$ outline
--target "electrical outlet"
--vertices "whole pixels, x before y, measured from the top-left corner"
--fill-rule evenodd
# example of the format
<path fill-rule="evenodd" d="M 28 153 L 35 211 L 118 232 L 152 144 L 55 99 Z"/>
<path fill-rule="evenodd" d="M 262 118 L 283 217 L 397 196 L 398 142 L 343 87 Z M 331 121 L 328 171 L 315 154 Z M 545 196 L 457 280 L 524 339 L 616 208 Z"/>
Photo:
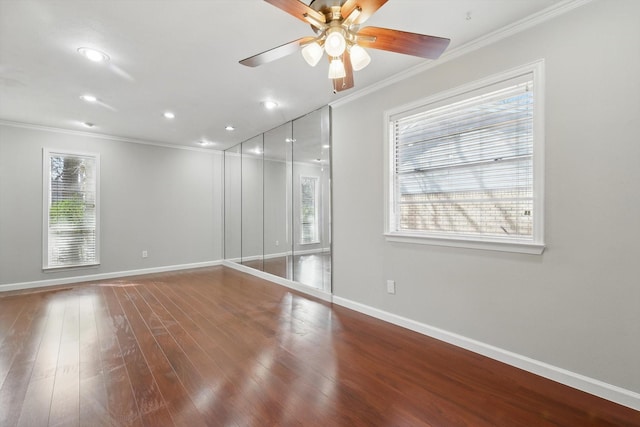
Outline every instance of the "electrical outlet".
<path fill-rule="evenodd" d="M 387 293 L 391 294 L 395 294 L 396 292 L 396 285 L 394 280 L 387 280 Z"/>
<path fill-rule="evenodd" d="M 146 258 L 148 257 L 148 253 L 147 250 L 143 250 L 142 253 L 142 258 Z"/>

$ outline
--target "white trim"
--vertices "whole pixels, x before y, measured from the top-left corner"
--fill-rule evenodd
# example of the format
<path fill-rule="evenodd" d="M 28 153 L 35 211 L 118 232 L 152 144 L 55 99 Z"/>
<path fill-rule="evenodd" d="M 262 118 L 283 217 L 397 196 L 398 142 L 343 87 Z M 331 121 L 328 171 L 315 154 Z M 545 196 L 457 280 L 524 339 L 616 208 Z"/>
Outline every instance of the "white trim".
<path fill-rule="evenodd" d="M 53 271 L 63 269 L 73 269 L 99 266 L 101 264 L 100 260 L 101 250 L 101 217 L 100 213 L 101 205 L 100 199 L 101 195 L 101 178 L 100 153 L 87 152 L 70 150 L 60 150 L 43 147 L 42 151 L 43 155 L 42 163 L 43 171 L 43 189 L 42 193 L 43 201 L 42 207 L 43 211 L 42 222 L 42 271 Z M 57 154 L 64 156 L 76 156 L 80 157 L 93 158 L 95 162 L 95 251 L 95 260 L 89 263 L 84 264 L 53 266 L 49 266 L 49 226 L 51 183 L 51 165 L 50 167 L 51 156 Z"/>
<path fill-rule="evenodd" d="M 246 261 L 252 261 L 262 259 L 270 259 L 289 256 L 296 255 L 304 255 L 320 253 L 327 253 L 331 251 L 331 247 L 320 248 L 312 249 L 291 251 L 276 253 L 260 255 L 255 255 L 242 258 L 243 257 L 238 257 L 234 258 L 226 259 L 226 261 L 234 262 L 238 263 Z"/>
<path fill-rule="evenodd" d="M 290 256 L 293 254 L 292 251 L 286 251 L 288 252 L 273 253 L 269 254 L 265 254 L 263 255 L 263 259 L 269 259 L 285 257 Z"/>
<path fill-rule="evenodd" d="M 452 238 L 416 235 L 405 233 L 385 233 L 385 241 L 393 242 L 432 245 L 436 246 L 455 247 L 506 252 L 521 253 L 534 255 L 538 255 L 542 254 L 545 248 L 544 244 L 502 241 L 483 240 L 470 238 Z"/>
<path fill-rule="evenodd" d="M 295 250 L 293 254 L 294 255 L 305 255 L 321 253 L 330 252 L 330 248 L 318 248 L 314 249 L 296 250 Z"/>
<path fill-rule="evenodd" d="M 531 254 L 541 254 L 544 250 L 544 148 L 545 144 L 544 123 L 544 78 L 545 62 L 543 58 L 535 61 L 464 84 L 384 111 L 383 116 L 384 122 L 383 159 L 384 165 L 383 176 L 385 184 L 383 190 L 384 214 L 384 232 L 387 241 L 501 251 Z M 432 232 L 404 232 L 395 230 L 395 220 L 394 181 L 393 177 L 394 165 L 394 137 L 391 122 L 399 115 L 407 114 L 413 110 L 425 108 L 460 97 L 520 78 L 531 74 L 535 91 L 533 125 L 534 136 L 533 147 L 533 205 L 534 221 L 532 241 L 520 240 L 494 239 L 483 236 L 477 237 L 451 233 L 440 236 Z"/>
<path fill-rule="evenodd" d="M 561 368 L 503 349 L 451 332 L 410 319 L 334 295 L 333 303 L 416 332 L 448 343 L 546 378 L 636 410 L 640 410 L 640 394 L 626 389 Z"/>
<path fill-rule="evenodd" d="M 239 264 L 223 260 L 222 265 L 272 282 L 284 286 L 302 293 L 322 300 L 328 302 L 332 302 L 332 294 L 316 288 L 293 281 L 258 270 Z"/>
<path fill-rule="evenodd" d="M 107 273 L 92 274 L 80 276 L 76 276 L 36 281 L 7 284 L 0 284 L 0 293 L 10 291 L 39 288 L 53 286 L 116 278 L 164 272 L 206 267 L 222 265 L 222 260 L 175 265 L 132 270 Z"/>
<path fill-rule="evenodd" d="M 78 136 L 82 136 L 101 139 L 105 139 L 122 142 L 161 147 L 163 148 L 176 149 L 221 155 L 224 152 L 222 148 L 210 148 L 208 149 L 175 144 L 170 144 L 124 137 L 112 135 L 88 132 L 70 129 L 60 128 L 29 123 L 18 122 L 0 119 L 0 125 L 35 130 L 52 132 Z"/>
<path fill-rule="evenodd" d="M 593 0 L 566 0 L 555 4 L 539 12 L 524 18 L 451 50 L 447 51 L 437 60 L 429 60 L 425 62 L 354 92 L 328 104 L 332 107 L 339 107 L 365 96 L 376 92 L 384 88 L 436 67 L 444 63 L 499 41 L 571 11 L 591 2 Z"/>

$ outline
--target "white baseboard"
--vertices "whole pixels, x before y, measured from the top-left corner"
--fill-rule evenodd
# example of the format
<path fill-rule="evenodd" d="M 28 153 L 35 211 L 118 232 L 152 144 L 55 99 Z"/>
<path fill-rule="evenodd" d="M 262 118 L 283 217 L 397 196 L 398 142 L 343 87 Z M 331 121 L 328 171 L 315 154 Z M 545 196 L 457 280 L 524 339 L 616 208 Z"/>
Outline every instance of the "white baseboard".
<path fill-rule="evenodd" d="M 640 394 L 576 373 L 515 353 L 447 331 L 353 301 L 333 295 L 333 303 L 434 338 L 491 358 L 571 387 L 636 410 L 640 410 Z"/>
<path fill-rule="evenodd" d="M 311 254 L 328 253 L 330 252 L 330 248 L 319 248 L 315 249 L 311 249 L 299 250 L 295 251 L 295 255 L 307 255 Z"/>
<path fill-rule="evenodd" d="M 270 254 L 266 254 L 262 257 L 265 259 L 283 258 L 292 255 L 292 252 L 290 251 L 287 252 L 275 253 Z"/>
<path fill-rule="evenodd" d="M 113 272 L 109 273 L 92 274 L 44 280 L 9 284 L 0 285 L 0 293 L 10 291 L 45 287 L 101 280 L 163 272 L 205 267 L 221 265 L 222 261 L 212 261 L 186 264 L 166 266 L 133 270 Z"/>
<path fill-rule="evenodd" d="M 275 253 L 260 255 L 255 255 L 244 257 L 239 257 L 227 259 L 229 261 L 238 263 L 243 262 L 259 260 L 264 259 L 269 259 L 285 257 L 294 255 L 294 252 L 290 251 L 286 251 L 288 252 Z M 317 248 L 319 249 L 303 250 L 295 251 L 295 255 L 304 255 L 324 253 L 329 253 L 331 248 Z"/>
<path fill-rule="evenodd" d="M 227 260 L 223 260 L 222 265 L 238 270 L 275 283 L 295 290 L 300 292 L 331 303 L 333 295 L 322 290 L 305 285 L 277 276 L 258 270 L 236 263 L 230 262 Z"/>

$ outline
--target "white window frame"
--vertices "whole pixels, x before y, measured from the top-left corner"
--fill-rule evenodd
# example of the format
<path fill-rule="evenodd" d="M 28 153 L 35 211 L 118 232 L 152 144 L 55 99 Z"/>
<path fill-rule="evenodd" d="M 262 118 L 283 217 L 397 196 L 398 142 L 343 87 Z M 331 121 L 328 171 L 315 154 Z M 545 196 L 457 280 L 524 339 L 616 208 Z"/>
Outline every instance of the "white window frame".
<path fill-rule="evenodd" d="M 92 153 L 64 150 L 56 150 L 43 148 L 43 226 L 42 231 L 43 239 L 42 268 L 46 271 L 92 267 L 100 265 L 100 155 L 96 153 Z M 95 213 L 96 217 L 95 232 L 95 260 L 89 263 L 62 265 L 49 265 L 49 253 L 48 249 L 49 243 L 50 207 L 51 183 L 51 177 L 50 158 L 53 156 L 74 156 L 92 158 L 95 160 L 96 187 Z"/>
<path fill-rule="evenodd" d="M 320 243 L 320 217 L 318 209 L 319 209 L 319 184 L 320 180 L 318 176 L 314 176 L 300 175 L 299 184 L 299 192 L 300 202 L 299 206 L 300 224 L 300 238 L 299 245 L 312 245 Z M 306 242 L 303 241 L 303 209 L 304 211 L 303 202 L 303 190 L 302 188 L 304 179 L 311 179 L 315 181 L 314 188 L 314 197 L 315 231 L 315 237 L 312 241 Z"/>
<path fill-rule="evenodd" d="M 385 227 L 384 234 L 387 241 L 394 242 L 421 244 L 533 254 L 541 254 L 544 250 L 544 95 L 544 59 L 497 74 L 387 111 L 384 114 L 385 141 L 384 146 L 384 179 Z M 498 84 L 504 81 L 517 78 L 532 73 L 534 90 L 533 139 L 533 239 L 508 240 L 492 237 L 453 235 L 445 235 L 426 232 L 417 232 L 397 231 L 395 224 L 395 213 L 394 162 L 395 158 L 394 133 L 392 118 L 422 108 L 449 104 L 471 96 L 470 94 Z"/>

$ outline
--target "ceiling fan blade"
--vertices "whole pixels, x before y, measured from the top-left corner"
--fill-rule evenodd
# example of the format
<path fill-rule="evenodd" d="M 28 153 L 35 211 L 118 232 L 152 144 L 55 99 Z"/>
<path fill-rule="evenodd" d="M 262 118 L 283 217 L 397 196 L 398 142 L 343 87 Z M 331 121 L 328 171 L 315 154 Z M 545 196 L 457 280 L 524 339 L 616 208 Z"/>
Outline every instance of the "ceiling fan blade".
<path fill-rule="evenodd" d="M 353 20 L 352 24 L 362 24 L 381 7 L 389 0 L 348 0 L 341 6 L 341 14 L 344 19 L 350 16 L 352 12 L 359 7 L 361 10 L 360 14 Z"/>
<path fill-rule="evenodd" d="M 316 39 L 313 37 L 305 37 L 282 45 L 263 52 L 244 59 L 239 61 L 240 64 L 251 67 L 259 66 L 279 59 L 299 51 L 300 47 Z"/>
<path fill-rule="evenodd" d="M 319 21 L 321 24 L 326 22 L 325 15 L 308 6 L 304 3 L 298 0 L 264 0 L 268 3 L 307 23 L 312 23 L 305 17 L 310 16 L 312 20 Z"/>
<path fill-rule="evenodd" d="M 357 32 L 357 36 L 362 37 L 358 41 L 359 46 L 395 52 L 416 56 L 429 59 L 437 59 L 449 45 L 450 39 L 395 30 L 377 27 L 366 27 Z"/>
<path fill-rule="evenodd" d="M 335 93 L 349 89 L 354 86 L 353 71 L 352 65 L 349 53 L 345 51 L 342 58 L 345 69 L 346 75 L 344 78 L 333 79 L 333 88 Z"/>

